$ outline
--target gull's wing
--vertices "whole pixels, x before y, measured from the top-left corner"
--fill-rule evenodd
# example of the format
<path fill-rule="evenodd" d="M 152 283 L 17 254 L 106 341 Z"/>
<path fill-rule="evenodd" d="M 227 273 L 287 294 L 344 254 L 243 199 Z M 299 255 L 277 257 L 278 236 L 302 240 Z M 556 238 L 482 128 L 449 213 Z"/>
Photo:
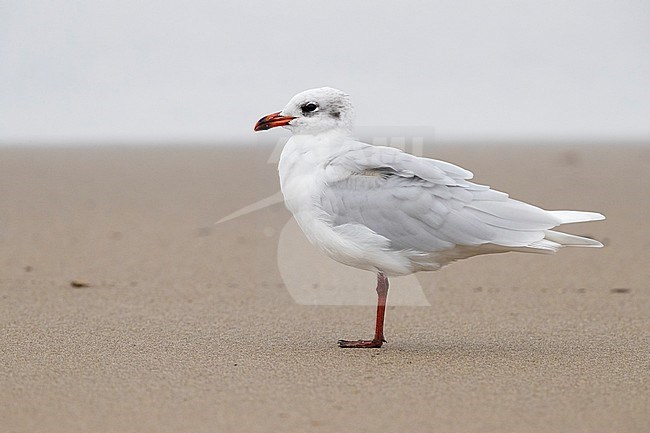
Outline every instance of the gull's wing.
<path fill-rule="evenodd" d="M 549 229 L 563 222 L 559 216 L 534 206 L 509 198 L 507 194 L 467 181 L 473 176 L 470 172 L 446 162 L 413 156 L 393 148 L 356 144 L 345 149 L 331 160 L 326 171 L 327 184 L 320 198 L 322 208 L 336 227 L 344 228 L 348 225 L 363 225 L 389 240 L 391 249 L 429 252 L 442 251 L 458 246 L 476 246 L 491 244 L 509 248 L 533 248 L 555 250 L 561 245 L 544 239 Z"/>

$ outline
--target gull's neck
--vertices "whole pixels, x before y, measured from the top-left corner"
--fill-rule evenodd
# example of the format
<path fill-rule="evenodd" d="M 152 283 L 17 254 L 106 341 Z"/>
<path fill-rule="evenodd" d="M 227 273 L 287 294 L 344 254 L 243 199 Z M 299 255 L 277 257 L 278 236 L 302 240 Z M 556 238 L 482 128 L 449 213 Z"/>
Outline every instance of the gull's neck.
<path fill-rule="evenodd" d="M 348 148 L 350 144 L 354 142 L 349 131 L 344 129 L 333 129 L 315 134 L 294 134 L 285 145 L 280 157 L 278 168 L 282 190 L 286 201 L 290 197 L 297 197 L 311 194 L 325 178 L 325 171 L 330 161 L 338 154 Z"/>
<path fill-rule="evenodd" d="M 345 143 L 353 140 L 350 131 L 346 129 L 340 128 L 321 132 L 317 134 L 295 134 L 289 139 L 284 148 L 281 157 L 289 157 L 301 160 L 306 164 L 321 164 L 327 161 L 341 150 Z"/>

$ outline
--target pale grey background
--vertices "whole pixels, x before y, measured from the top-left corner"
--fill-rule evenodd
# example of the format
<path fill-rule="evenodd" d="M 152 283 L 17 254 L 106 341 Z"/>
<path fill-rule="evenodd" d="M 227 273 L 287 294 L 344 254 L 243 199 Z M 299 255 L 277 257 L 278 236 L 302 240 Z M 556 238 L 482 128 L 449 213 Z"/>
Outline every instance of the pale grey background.
<path fill-rule="evenodd" d="M 650 2 L 641 0 L 617 1 L 421 1 L 399 2 L 355 1 L 302 2 L 281 0 L 236 2 L 198 1 L 43 1 L 4 0 L 0 6 L 0 142 L 54 141 L 59 142 L 190 140 L 253 140 L 252 125 L 262 115 L 281 108 L 293 94 L 307 88 L 328 85 L 343 89 L 354 97 L 360 126 L 384 125 L 402 132 L 413 126 L 429 128 L 438 139 L 647 140 L 650 136 Z"/>

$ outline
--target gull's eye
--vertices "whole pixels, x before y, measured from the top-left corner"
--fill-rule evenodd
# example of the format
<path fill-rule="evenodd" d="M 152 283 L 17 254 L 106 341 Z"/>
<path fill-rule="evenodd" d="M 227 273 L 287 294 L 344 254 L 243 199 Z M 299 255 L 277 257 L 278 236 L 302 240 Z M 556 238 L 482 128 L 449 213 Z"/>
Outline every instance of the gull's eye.
<path fill-rule="evenodd" d="M 301 106 L 302 113 L 304 114 L 311 113 L 317 110 L 318 108 L 318 104 L 311 102 L 310 102 Z"/>

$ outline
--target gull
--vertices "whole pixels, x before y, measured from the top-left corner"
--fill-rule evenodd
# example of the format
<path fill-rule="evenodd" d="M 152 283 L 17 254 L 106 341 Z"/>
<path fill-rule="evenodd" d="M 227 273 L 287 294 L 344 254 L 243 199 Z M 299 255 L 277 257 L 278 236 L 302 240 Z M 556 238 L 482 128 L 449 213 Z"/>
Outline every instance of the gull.
<path fill-rule="evenodd" d="M 601 213 L 564 210 L 549 211 L 511 198 L 506 194 L 469 181 L 474 176 L 470 171 L 443 161 L 415 156 L 390 147 L 376 146 L 355 140 L 352 135 L 354 111 L 349 95 L 334 88 L 324 87 L 304 91 L 294 96 L 281 111 L 263 117 L 255 124 L 254 131 L 261 131 L 281 126 L 290 130 L 293 135 L 284 146 L 278 165 L 281 189 L 286 205 L 310 242 L 331 258 L 341 263 L 376 273 L 378 298 L 374 339 L 368 340 L 338 340 L 341 348 L 380 348 L 384 342 L 384 317 L 389 285 L 388 276 L 400 276 L 422 271 L 434 271 L 454 261 L 479 255 L 509 252 L 553 253 L 565 246 L 603 247 L 597 240 L 550 230 L 562 224 L 601 220 L 605 218 Z"/>

